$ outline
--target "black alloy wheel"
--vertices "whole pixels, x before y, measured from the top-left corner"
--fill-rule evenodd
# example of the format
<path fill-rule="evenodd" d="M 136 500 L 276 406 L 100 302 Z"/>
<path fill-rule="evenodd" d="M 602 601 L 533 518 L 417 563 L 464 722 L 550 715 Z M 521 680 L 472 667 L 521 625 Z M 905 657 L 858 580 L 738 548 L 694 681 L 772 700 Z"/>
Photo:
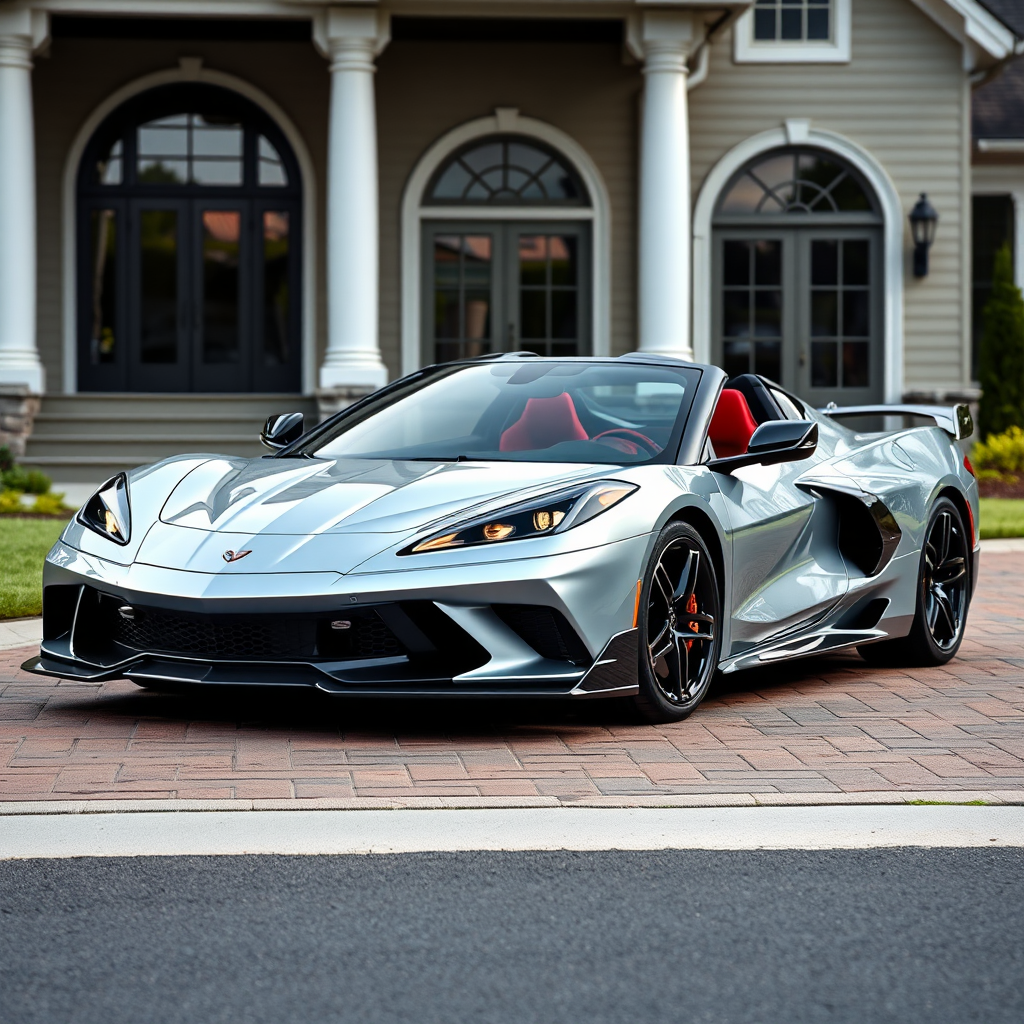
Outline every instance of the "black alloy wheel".
<path fill-rule="evenodd" d="M 721 645 L 719 589 L 715 567 L 707 547 L 698 533 L 686 523 L 674 523 L 666 527 L 658 538 L 641 588 L 639 625 L 639 695 L 634 699 L 639 712 L 647 721 L 660 722 L 678 721 L 687 717 L 705 696 L 717 667 Z"/>
<path fill-rule="evenodd" d="M 871 663 L 929 666 L 945 664 L 955 656 L 962 642 L 971 593 L 971 571 L 970 566 L 973 538 L 969 538 L 959 511 L 954 503 L 947 498 L 940 498 L 933 507 L 925 534 L 918 579 L 916 612 L 911 630 L 907 636 L 864 646 L 859 651 Z"/>

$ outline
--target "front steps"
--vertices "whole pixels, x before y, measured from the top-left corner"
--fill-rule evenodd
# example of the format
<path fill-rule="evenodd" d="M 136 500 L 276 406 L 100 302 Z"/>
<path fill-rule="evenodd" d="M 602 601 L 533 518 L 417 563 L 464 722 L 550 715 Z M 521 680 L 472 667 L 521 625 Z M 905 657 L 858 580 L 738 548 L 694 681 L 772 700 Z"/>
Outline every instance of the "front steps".
<path fill-rule="evenodd" d="M 44 471 L 54 482 L 54 490 L 67 492 L 70 503 L 77 503 L 112 474 L 182 453 L 201 452 L 252 457 L 268 453 L 259 442 L 259 433 L 269 414 L 296 411 L 304 413 L 307 427 L 317 422 L 317 403 L 313 397 L 285 394 L 119 394 L 45 395 L 21 464 Z"/>

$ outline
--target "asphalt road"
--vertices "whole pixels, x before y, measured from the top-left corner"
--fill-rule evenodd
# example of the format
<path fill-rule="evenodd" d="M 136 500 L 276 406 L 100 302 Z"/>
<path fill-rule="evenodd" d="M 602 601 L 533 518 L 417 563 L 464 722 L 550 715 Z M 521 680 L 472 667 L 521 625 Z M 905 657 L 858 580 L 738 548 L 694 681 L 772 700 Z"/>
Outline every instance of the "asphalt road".
<path fill-rule="evenodd" d="M 809 852 L 450 853 L 338 857 L 222 857 L 53 860 L 0 862 L 0 1021 L 90 1024 L 302 1022 L 529 1024 L 687 1022 L 790 1024 L 797 1022 L 1012 1022 L 1024 1021 L 1024 851 L 1017 849 L 815 851 Z"/>

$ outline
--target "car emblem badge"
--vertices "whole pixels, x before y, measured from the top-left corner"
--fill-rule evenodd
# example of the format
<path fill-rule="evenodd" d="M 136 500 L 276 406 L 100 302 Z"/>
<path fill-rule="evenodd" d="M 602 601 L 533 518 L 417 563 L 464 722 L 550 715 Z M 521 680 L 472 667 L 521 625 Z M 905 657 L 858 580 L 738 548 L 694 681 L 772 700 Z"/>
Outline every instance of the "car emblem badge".
<path fill-rule="evenodd" d="M 241 559 L 251 553 L 251 549 L 238 551 L 228 550 L 224 552 L 222 556 L 225 562 L 231 563 Z"/>

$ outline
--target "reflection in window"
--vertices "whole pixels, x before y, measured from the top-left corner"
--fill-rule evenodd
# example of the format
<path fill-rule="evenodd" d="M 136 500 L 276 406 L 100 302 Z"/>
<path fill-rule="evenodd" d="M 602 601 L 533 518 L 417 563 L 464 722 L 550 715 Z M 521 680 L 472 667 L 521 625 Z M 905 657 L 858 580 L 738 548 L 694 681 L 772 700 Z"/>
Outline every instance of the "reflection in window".
<path fill-rule="evenodd" d="M 778 381 L 781 377 L 782 319 L 783 300 L 782 281 L 782 242 L 777 240 L 726 240 L 723 244 L 723 334 L 724 368 L 730 376 L 753 372 Z"/>
<path fill-rule="evenodd" d="M 578 239 L 571 235 L 525 235 L 519 235 L 520 335 L 524 348 L 545 355 L 568 356 L 577 354 L 578 326 Z"/>
<path fill-rule="evenodd" d="M 427 193 L 430 201 L 436 203 L 521 204 L 578 204 L 587 201 L 585 188 L 573 170 L 556 153 L 524 139 L 498 137 L 476 143 L 457 154 L 441 169 Z"/>
<path fill-rule="evenodd" d="M 289 216 L 287 212 L 266 211 L 263 215 L 263 343 L 265 364 L 269 366 L 280 365 L 287 363 L 289 352 Z"/>
<path fill-rule="evenodd" d="M 140 257 L 141 296 L 140 355 L 143 364 L 174 364 L 177 360 L 178 338 L 178 229 L 177 212 L 173 210 L 142 210 L 140 217 L 141 250 Z"/>
<path fill-rule="evenodd" d="M 116 357 L 116 342 L 115 325 L 117 296 L 116 291 L 117 224 L 116 211 L 109 209 L 94 209 L 90 215 L 92 264 L 91 289 L 91 325 L 89 347 L 90 360 L 92 364 L 113 363 Z"/>
<path fill-rule="evenodd" d="M 212 186 L 240 186 L 243 181 L 243 127 L 235 119 L 216 115 L 190 114 L 177 114 L 147 122 L 137 129 L 137 173 L 139 181 L 148 184 L 194 184 Z"/>
<path fill-rule="evenodd" d="M 868 193 L 851 170 L 837 159 L 812 150 L 785 150 L 771 153 L 745 169 L 727 190 L 719 204 L 719 213 L 729 215 L 800 213 L 827 214 L 842 212 L 872 212 L 873 208 Z"/>
<path fill-rule="evenodd" d="M 756 0 L 754 11 L 754 39 L 759 42 L 782 41 L 786 42 L 827 41 L 831 38 L 831 0 Z"/>
<path fill-rule="evenodd" d="M 104 156 L 96 162 L 96 180 L 98 184 L 112 186 L 121 185 L 123 178 L 123 157 L 122 142 L 119 138 L 110 148 Z"/>
<path fill-rule="evenodd" d="M 258 182 L 259 186 L 282 187 L 288 184 L 287 175 L 282 158 L 277 150 L 267 138 L 261 135 L 258 140 Z"/>
<path fill-rule="evenodd" d="M 205 210 L 202 215 L 202 269 L 203 291 L 202 314 L 202 361 L 207 364 L 238 363 L 240 358 L 239 302 L 240 230 L 241 214 L 236 210 Z"/>
<path fill-rule="evenodd" d="M 491 351 L 491 336 L 492 235 L 437 234 L 433 241 L 434 319 L 435 358 L 440 362 L 482 355 Z"/>
<path fill-rule="evenodd" d="M 814 239 L 811 244 L 811 386 L 817 388 L 866 388 L 870 386 L 869 350 L 870 346 L 870 243 L 867 239 L 847 240 Z"/>

